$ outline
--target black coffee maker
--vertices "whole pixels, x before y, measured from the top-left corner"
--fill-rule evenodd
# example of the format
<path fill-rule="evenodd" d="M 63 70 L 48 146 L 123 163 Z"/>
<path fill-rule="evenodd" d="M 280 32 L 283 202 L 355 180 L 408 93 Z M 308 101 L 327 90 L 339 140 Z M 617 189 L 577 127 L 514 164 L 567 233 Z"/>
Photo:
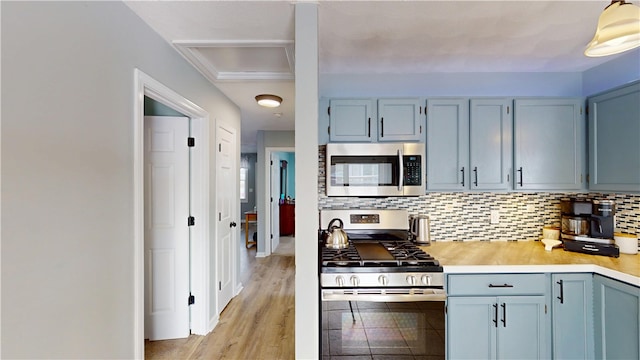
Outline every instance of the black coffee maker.
<path fill-rule="evenodd" d="M 614 227 L 615 202 L 611 200 L 592 200 L 592 211 L 590 221 L 590 235 L 592 238 L 613 239 Z"/>
<path fill-rule="evenodd" d="M 615 203 L 611 200 L 592 200 L 569 198 L 571 199 L 561 201 L 561 238 L 563 242 L 563 246 L 566 251 L 572 251 L 596 255 L 601 255 L 619 257 L 619 250 L 613 239 L 614 227 Z"/>

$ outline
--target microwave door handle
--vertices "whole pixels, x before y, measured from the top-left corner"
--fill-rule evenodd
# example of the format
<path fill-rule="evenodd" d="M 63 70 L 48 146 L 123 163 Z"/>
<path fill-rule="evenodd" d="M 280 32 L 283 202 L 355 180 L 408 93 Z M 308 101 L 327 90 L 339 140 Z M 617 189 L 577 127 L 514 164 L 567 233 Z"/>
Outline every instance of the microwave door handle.
<path fill-rule="evenodd" d="M 398 191 L 403 194 L 403 184 L 404 176 L 403 172 L 404 172 L 403 154 L 402 149 L 398 149 L 399 167 L 399 174 Z"/>

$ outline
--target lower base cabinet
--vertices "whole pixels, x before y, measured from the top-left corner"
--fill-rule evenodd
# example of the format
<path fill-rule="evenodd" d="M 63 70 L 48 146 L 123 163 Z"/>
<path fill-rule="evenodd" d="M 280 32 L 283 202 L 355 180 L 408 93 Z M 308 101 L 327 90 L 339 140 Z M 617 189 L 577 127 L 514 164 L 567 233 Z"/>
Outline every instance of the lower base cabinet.
<path fill-rule="evenodd" d="M 544 294 L 545 288 L 528 288 L 528 276 L 520 279 L 518 275 L 498 275 L 469 275 L 460 281 L 449 276 L 450 287 L 448 291 L 446 336 L 447 344 L 447 359 L 549 359 L 549 315 L 547 309 L 547 298 Z M 480 296 L 466 296 L 471 289 L 477 289 Z M 460 292 L 457 292 L 456 282 L 460 285 Z M 493 293 L 499 296 L 485 296 Z M 544 275 L 539 275 L 542 280 L 544 283 Z M 529 295 L 532 293 L 540 293 L 540 295 Z M 522 295 L 518 295 L 517 291 L 522 291 Z"/>
<path fill-rule="evenodd" d="M 594 279 L 594 305 L 595 359 L 640 359 L 640 288 L 595 274 Z"/>
<path fill-rule="evenodd" d="M 558 273 L 552 275 L 552 353 L 554 359 L 594 359 L 593 310 L 593 273 L 580 273 L 566 274 Z"/>

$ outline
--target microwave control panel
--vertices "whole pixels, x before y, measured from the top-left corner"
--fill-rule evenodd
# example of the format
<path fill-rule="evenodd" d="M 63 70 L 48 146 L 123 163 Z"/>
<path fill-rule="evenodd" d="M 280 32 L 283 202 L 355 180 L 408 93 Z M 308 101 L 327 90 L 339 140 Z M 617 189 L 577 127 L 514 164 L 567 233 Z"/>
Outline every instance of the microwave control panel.
<path fill-rule="evenodd" d="M 417 185 L 421 185 L 422 181 L 421 176 L 421 155 L 411 155 L 409 156 L 403 156 L 404 168 L 404 185 L 407 186 Z"/>

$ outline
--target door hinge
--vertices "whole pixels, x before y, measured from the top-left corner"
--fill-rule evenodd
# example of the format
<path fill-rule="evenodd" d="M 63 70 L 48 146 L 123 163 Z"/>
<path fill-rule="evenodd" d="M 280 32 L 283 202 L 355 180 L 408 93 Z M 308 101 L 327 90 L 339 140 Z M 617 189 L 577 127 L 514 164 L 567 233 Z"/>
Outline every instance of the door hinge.
<path fill-rule="evenodd" d="M 219 213 L 219 221 L 221 221 L 221 213 Z"/>
<path fill-rule="evenodd" d="M 422 132 L 422 125 L 420 125 L 419 130 L 420 135 Z"/>
<path fill-rule="evenodd" d="M 221 143 L 219 143 L 219 152 L 221 152 Z"/>
<path fill-rule="evenodd" d="M 221 291 L 221 282 L 219 282 L 219 291 Z"/>
<path fill-rule="evenodd" d="M 547 313 L 547 305 L 545 303 L 544 311 L 546 315 Z"/>
<path fill-rule="evenodd" d="M 189 216 L 188 219 L 188 226 L 194 226 L 195 224 L 195 217 L 191 216 Z"/>
<path fill-rule="evenodd" d="M 273 234 L 270 234 L 270 239 L 273 239 Z"/>
<path fill-rule="evenodd" d="M 330 107 L 329 105 L 327 112 L 329 116 L 331 115 L 330 111 Z"/>
<path fill-rule="evenodd" d="M 330 136 L 330 126 L 328 126 L 327 131 Z"/>
<path fill-rule="evenodd" d="M 273 161 L 271 159 L 270 164 L 271 165 L 273 165 Z"/>
<path fill-rule="evenodd" d="M 190 293 L 188 299 L 188 305 L 192 305 L 195 304 L 195 296 Z"/>
<path fill-rule="evenodd" d="M 588 104 L 585 108 L 585 114 L 588 115 L 589 113 L 589 108 Z"/>
<path fill-rule="evenodd" d="M 195 145 L 195 138 L 193 137 L 188 137 L 187 140 L 187 146 L 190 147 L 194 147 Z"/>
<path fill-rule="evenodd" d="M 420 114 L 422 114 L 422 106 L 418 107 L 420 108 L 419 113 Z"/>
<path fill-rule="evenodd" d="M 510 112 L 510 106 L 507 106 L 507 114 L 511 113 Z"/>

